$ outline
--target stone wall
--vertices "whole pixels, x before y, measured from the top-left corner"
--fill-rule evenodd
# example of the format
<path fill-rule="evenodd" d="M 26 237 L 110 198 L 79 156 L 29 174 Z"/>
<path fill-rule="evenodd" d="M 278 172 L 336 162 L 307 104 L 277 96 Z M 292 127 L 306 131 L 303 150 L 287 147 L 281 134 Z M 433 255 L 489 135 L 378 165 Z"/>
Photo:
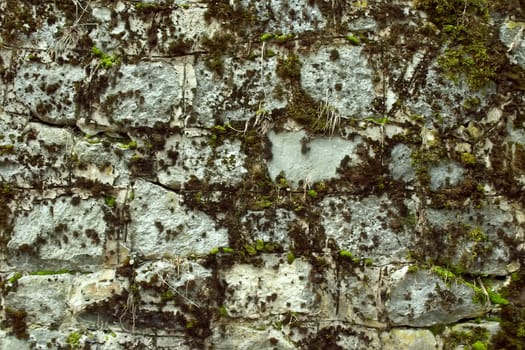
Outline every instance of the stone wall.
<path fill-rule="evenodd" d="M 0 210 L 0 349 L 517 349 L 525 340 L 524 208 L 525 168 L 525 5 L 523 1 L 451 0 L 382 1 L 378 0 L 247 0 L 171 1 L 1 0 L 0 5 Z"/>

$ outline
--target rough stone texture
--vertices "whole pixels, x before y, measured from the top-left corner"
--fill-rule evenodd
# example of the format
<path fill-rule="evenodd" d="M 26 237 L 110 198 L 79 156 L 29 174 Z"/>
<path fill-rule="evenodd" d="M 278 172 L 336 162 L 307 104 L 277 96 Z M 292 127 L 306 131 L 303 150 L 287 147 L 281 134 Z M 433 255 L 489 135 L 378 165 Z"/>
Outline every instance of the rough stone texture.
<path fill-rule="evenodd" d="M 250 265 L 238 265 L 225 272 L 224 279 L 228 286 L 227 291 L 228 297 L 225 302 L 226 311 L 233 317 L 256 318 L 266 315 L 272 315 L 290 313 L 314 313 L 317 309 L 314 300 L 314 294 L 308 282 L 308 278 L 311 268 L 309 264 L 297 258 L 292 264 L 280 264 L 279 257 L 269 257 L 265 259 L 263 268 L 257 268 Z M 278 266 L 277 271 L 272 266 Z"/>
<path fill-rule="evenodd" d="M 184 207 L 183 198 L 179 195 L 166 190 L 159 186 L 145 181 L 137 181 L 133 189 L 135 198 L 130 204 L 130 211 L 132 219 L 128 227 L 128 232 L 132 249 L 137 253 L 150 257 L 161 257 L 166 254 L 184 256 L 191 254 L 207 254 L 211 249 L 228 245 L 228 238 L 227 231 L 223 228 L 216 228 L 213 220 L 204 213 L 196 211 L 190 211 Z"/>
<path fill-rule="evenodd" d="M 270 217 L 265 211 L 252 211 L 247 213 L 241 220 L 241 222 L 243 229 L 252 231 L 253 238 L 255 241 L 260 240 L 264 242 L 273 242 L 280 245 L 283 249 L 287 250 L 290 249 L 290 239 L 288 232 L 291 226 L 297 218 L 293 212 L 281 209 L 277 209 L 274 217 Z"/>
<path fill-rule="evenodd" d="M 185 137 L 177 135 L 167 139 L 164 152 L 159 152 L 158 156 L 158 160 L 162 165 L 158 172 L 158 178 L 160 183 L 171 188 L 179 188 L 184 187 L 184 184 L 193 179 L 197 179 L 201 181 L 205 181 L 211 184 L 222 184 L 225 186 L 232 186 L 236 185 L 241 181 L 246 171 L 244 164 L 245 156 L 240 150 L 240 143 L 235 141 L 232 142 L 228 141 L 221 145 L 214 147 L 210 144 L 210 135 L 202 136 L 193 136 L 189 135 Z"/>
<path fill-rule="evenodd" d="M 522 229 L 513 228 L 511 224 L 520 214 L 513 212 L 508 203 L 502 202 L 498 204 L 489 202 L 480 208 L 465 208 L 461 212 L 453 210 L 431 210 L 427 212 L 428 222 L 431 227 L 439 232 L 449 232 L 448 236 L 443 237 L 444 241 L 449 241 L 450 247 L 446 253 L 454 262 L 467 268 L 471 271 L 482 274 L 499 275 L 508 274 L 507 265 L 510 261 L 509 247 L 505 246 L 502 241 L 509 237 L 515 237 L 521 235 Z M 458 238 L 454 230 L 458 230 L 464 234 Z M 438 247 L 437 239 L 433 247 Z"/>
<path fill-rule="evenodd" d="M 523 342 L 518 325 L 523 324 L 523 256 L 525 249 L 525 49 L 523 37 L 525 9 L 520 1 L 401 0 L 387 1 L 266 0 L 30 1 L 0 0 L 0 349 L 368 349 L 470 349 L 477 340 L 495 349 L 512 349 Z"/>
<path fill-rule="evenodd" d="M 8 95 L 12 99 L 7 106 L 6 110 L 11 113 L 30 114 L 34 115 L 39 119 L 48 123 L 60 125 L 69 125 L 74 124 L 76 117 L 77 106 L 74 102 L 75 92 L 75 84 L 81 82 L 85 77 L 85 73 L 81 67 L 70 65 L 59 65 L 55 63 L 46 65 L 42 64 L 28 64 L 26 63 L 19 68 L 13 86 L 12 92 Z"/>
<path fill-rule="evenodd" d="M 443 187 L 453 187 L 459 184 L 463 178 L 464 169 L 458 165 L 453 163 L 448 164 L 438 164 L 437 166 L 430 169 L 430 190 L 436 190 Z"/>
<path fill-rule="evenodd" d="M 301 84 L 308 93 L 317 98 L 319 102 L 323 102 L 334 108 L 338 114 L 345 118 L 364 118 L 371 115 L 365 106 L 369 106 L 374 98 L 374 87 L 372 83 L 372 72 L 367 65 L 367 61 L 361 54 L 361 48 L 344 46 L 340 47 L 323 47 L 316 51 L 314 55 L 305 57 L 303 66 L 301 70 Z M 336 50 L 339 57 L 335 60 L 330 58 L 331 50 Z"/>
<path fill-rule="evenodd" d="M 454 281 L 448 281 L 449 285 L 435 274 L 425 271 L 410 272 L 407 266 L 393 273 L 391 277 L 393 287 L 390 292 L 390 297 L 386 304 L 388 317 L 392 324 L 397 325 L 420 327 L 431 326 L 437 324 L 446 324 L 456 322 L 462 319 L 474 318 L 486 312 L 484 306 L 473 302 L 475 294 L 474 290 L 468 286 Z"/>
<path fill-rule="evenodd" d="M 412 151 L 407 145 L 399 144 L 394 146 L 391 153 L 391 160 L 389 163 L 389 169 L 394 179 L 398 180 L 400 179 L 407 183 L 413 182 L 415 179 L 415 171 L 413 167 L 411 157 Z"/>
<path fill-rule="evenodd" d="M 409 235 L 405 232 L 393 229 L 390 220 L 394 220 L 397 214 L 388 198 L 379 198 L 375 196 L 359 199 L 359 200 L 343 197 L 326 197 L 321 204 L 323 208 L 322 216 L 327 238 L 332 239 L 336 242 L 340 249 L 350 252 L 358 258 L 371 258 L 374 263 L 382 264 L 406 261 L 409 243 Z"/>
<path fill-rule="evenodd" d="M 86 275 L 76 276 L 72 281 L 72 289 L 69 296 L 69 306 L 72 312 L 76 314 L 88 308 L 89 306 L 98 302 L 110 299 L 112 295 L 122 293 L 124 287 L 122 281 L 117 280 L 116 271 L 108 269 L 106 270 L 102 270 Z"/>
<path fill-rule="evenodd" d="M 71 153 L 74 143 L 73 135 L 70 130 L 50 126 L 39 123 L 27 123 L 24 128 L 20 130 L 23 137 L 12 144 L 13 151 L 5 154 L 0 172 L 3 178 L 7 179 L 14 180 L 18 186 L 29 188 L 36 182 L 42 182 L 42 187 L 53 186 L 65 186 L 69 181 L 69 169 L 71 161 Z M 8 133 L 6 136 L 10 137 Z"/>
<path fill-rule="evenodd" d="M 112 123 L 118 125 L 120 129 L 130 127 L 151 127 L 157 124 L 166 124 L 170 122 L 177 107 L 182 107 L 193 99 L 191 89 L 196 86 L 187 85 L 186 76 L 192 74 L 186 72 L 186 65 L 182 64 L 173 65 L 165 62 L 152 62 L 147 64 L 141 63 L 134 65 L 121 65 L 119 72 L 119 78 L 101 97 L 101 110 Z"/>
<path fill-rule="evenodd" d="M 232 325 L 220 332 L 216 333 L 212 342 L 217 349 L 227 349 L 237 347 L 244 349 L 254 349 L 268 348 L 284 350 L 296 348 L 293 343 L 282 332 L 277 329 L 270 328 L 266 329 L 259 329 L 255 328 L 250 324 L 245 325 L 241 324 L 236 325 Z"/>
<path fill-rule="evenodd" d="M 104 217 L 103 200 L 81 200 L 77 197 L 62 197 L 48 202 L 36 203 L 28 212 L 19 214 L 14 221 L 14 228 L 11 238 L 7 244 L 11 263 L 29 269 L 47 268 L 52 269 L 81 269 L 94 264 L 97 265 L 102 263 L 104 251 L 105 234 L 107 226 L 105 222 L 100 219 Z"/>
<path fill-rule="evenodd" d="M 510 58 L 511 62 L 516 63 L 525 68 L 525 47 L 524 34 L 525 22 L 517 22 L 509 20 L 502 23 L 499 31 L 501 41 L 508 47 L 508 53 L 507 53 Z"/>
<path fill-rule="evenodd" d="M 383 333 L 381 336 L 383 343 L 383 349 L 388 350 L 400 349 L 415 350 L 423 350 L 438 349 L 439 347 L 434 335 L 428 330 L 399 329 L 395 329 L 388 333 Z"/>
<path fill-rule="evenodd" d="M 270 132 L 269 136 L 272 146 L 272 158 L 268 165 L 268 169 L 271 179 L 274 180 L 282 172 L 287 180 L 296 186 L 300 181 L 312 183 L 337 177 L 336 170 L 345 156 L 349 155 L 352 157 L 355 153 L 355 149 L 362 141 L 358 138 L 351 141 L 338 138 L 322 138 L 309 140 L 303 130 L 295 133 L 278 133 Z M 359 162 L 356 158 L 353 162 Z"/>
<path fill-rule="evenodd" d="M 16 293 L 10 293 L 5 299 L 5 303 L 7 307 L 19 310 L 24 310 L 27 314 L 26 321 L 37 327 L 46 327 L 60 325 L 68 315 L 66 303 L 70 294 L 72 283 L 72 277 L 68 274 L 59 274 L 61 275 L 43 276 L 24 276 L 17 281 L 17 286 Z"/>

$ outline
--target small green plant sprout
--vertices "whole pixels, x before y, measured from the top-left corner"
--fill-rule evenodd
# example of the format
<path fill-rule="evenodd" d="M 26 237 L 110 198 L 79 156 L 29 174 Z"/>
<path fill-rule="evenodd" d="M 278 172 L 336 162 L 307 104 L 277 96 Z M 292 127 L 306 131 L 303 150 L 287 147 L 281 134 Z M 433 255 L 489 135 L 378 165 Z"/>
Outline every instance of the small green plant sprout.
<path fill-rule="evenodd" d="M 119 60 L 118 56 L 114 54 L 110 56 L 103 52 L 102 50 L 95 46 L 93 46 L 92 49 L 92 54 L 100 59 L 99 62 L 99 66 L 101 66 L 106 69 L 110 69 L 113 65 L 117 64 Z"/>
<path fill-rule="evenodd" d="M 509 302 L 506 298 L 502 297 L 499 293 L 495 292 L 490 289 L 488 291 L 489 298 L 491 302 L 491 303 L 499 305 L 508 305 L 509 303 Z"/>
<path fill-rule="evenodd" d="M 476 164 L 476 158 L 474 154 L 467 152 L 463 152 L 465 153 L 461 153 L 461 160 L 464 164 L 468 165 L 472 165 Z"/>
<path fill-rule="evenodd" d="M 90 144 L 98 144 L 102 141 L 99 138 L 94 135 L 85 135 L 84 137 L 86 141 Z"/>
<path fill-rule="evenodd" d="M 223 317 L 228 317 L 229 315 L 229 314 L 226 307 L 223 304 L 221 307 L 220 305 L 218 312 L 219 310 L 219 314 Z"/>
<path fill-rule="evenodd" d="M 175 294 L 169 289 L 162 293 L 160 297 L 161 297 L 161 301 L 166 301 L 166 302 L 171 300 L 175 298 Z"/>
<path fill-rule="evenodd" d="M 412 264 L 414 265 L 410 265 L 407 270 L 409 274 L 410 273 L 415 273 L 419 270 L 419 266 L 416 264 Z"/>
<path fill-rule="evenodd" d="M 456 279 L 456 275 L 452 272 L 443 267 L 435 265 L 433 267 L 432 265 L 431 271 L 433 272 L 441 278 L 444 282 L 448 282 L 453 280 Z"/>
<path fill-rule="evenodd" d="M 344 250 L 340 250 L 339 253 L 340 256 L 345 258 L 352 259 L 353 259 L 353 254 L 351 252 Z"/>
<path fill-rule="evenodd" d="M 278 183 L 277 186 L 282 189 L 285 189 L 289 187 L 289 185 L 285 177 L 283 176 L 278 179 Z"/>
<path fill-rule="evenodd" d="M 235 252 L 236 251 L 232 248 L 228 247 L 223 247 L 222 250 L 223 253 L 228 253 L 230 254 Z"/>
<path fill-rule="evenodd" d="M 272 33 L 265 33 L 260 36 L 260 41 L 265 42 L 263 41 L 267 41 L 273 38 L 274 38 L 275 35 Z"/>
<path fill-rule="evenodd" d="M 291 252 L 288 252 L 287 256 L 287 260 L 288 264 L 292 264 L 295 260 L 296 258 L 293 252 L 289 251 Z"/>
<path fill-rule="evenodd" d="M 262 198 L 255 203 L 257 208 L 257 209 L 262 210 L 260 209 L 265 209 L 269 208 L 273 206 L 273 202 L 270 200 L 268 196 L 263 196 Z"/>
<path fill-rule="evenodd" d="M 82 337 L 82 333 L 77 331 L 70 333 L 66 339 L 66 343 L 69 344 L 72 349 L 79 349 L 80 347 L 80 340 Z"/>
<path fill-rule="evenodd" d="M 259 38 L 261 42 L 265 42 L 268 41 L 273 40 L 277 42 L 282 43 L 294 38 L 296 36 L 293 34 L 278 34 L 268 33 L 264 33 Z"/>
<path fill-rule="evenodd" d="M 217 247 L 213 248 L 212 248 L 209 253 L 209 254 L 213 255 L 217 255 L 215 254 L 219 253 L 219 248 Z"/>
<path fill-rule="evenodd" d="M 112 196 L 108 196 L 106 197 L 105 198 L 105 203 L 107 206 L 112 208 L 115 207 L 116 203 L 116 198 Z"/>
<path fill-rule="evenodd" d="M 361 260 L 359 259 L 360 258 L 354 257 L 352 253 L 346 250 L 340 250 L 338 255 L 345 259 L 347 259 L 353 262 L 353 263 L 357 263 Z"/>
<path fill-rule="evenodd" d="M 257 249 L 253 246 L 249 244 L 246 244 L 242 247 L 244 248 L 244 252 L 250 256 L 258 255 L 257 254 Z"/>
<path fill-rule="evenodd" d="M 281 78 L 290 80 L 291 81 L 298 81 L 301 76 L 301 70 L 302 64 L 298 56 L 292 55 L 285 58 L 278 58 L 278 64 L 276 70 L 277 75 Z"/>
<path fill-rule="evenodd" d="M 9 277 L 7 280 L 8 283 L 12 285 L 16 283 L 23 275 L 19 272 L 15 272 L 13 276 Z"/>
<path fill-rule="evenodd" d="M 351 34 L 350 34 L 346 36 L 346 38 L 351 44 L 356 46 L 360 44 L 360 39 L 357 37 Z"/>
<path fill-rule="evenodd" d="M 317 191 L 313 189 L 309 189 L 307 192 L 307 195 L 312 198 L 316 198 L 318 195 Z"/>
<path fill-rule="evenodd" d="M 274 38 L 277 41 L 281 43 L 282 43 L 294 38 L 296 36 L 293 34 L 281 34 L 279 35 L 275 35 Z"/>
<path fill-rule="evenodd" d="M 137 142 L 135 140 L 131 140 L 131 141 L 125 144 L 119 144 L 119 147 L 122 149 L 135 149 L 137 146 Z"/>
<path fill-rule="evenodd" d="M 487 344 L 483 342 L 478 340 L 479 341 L 474 342 L 471 347 L 472 350 L 488 350 L 488 348 Z"/>
<path fill-rule="evenodd" d="M 364 266 L 372 266 L 373 264 L 373 259 L 371 258 L 365 258 L 363 259 L 362 259 Z"/>
<path fill-rule="evenodd" d="M 383 126 L 387 124 L 389 119 L 387 118 L 389 117 L 378 117 L 374 118 L 367 118 L 364 120 L 380 126 Z"/>
<path fill-rule="evenodd" d="M 139 2 L 135 4 L 135 8 L 138 10 L 143 10 L 156 8 L 157 6 L 156 4 L 141 2 Z"/>
<path fill-rule="evenodd" d="M 264 251 L 265 247 L 264 241 L 260 240 L 256 240 L 255 249 L 258 251 Z"/>
<path fill-rule="evenodd" d="M 468 235 L 472 240 L 476 242 L 480 242 L 487 241 L 487 236 L 482 230 L 480 227 L 474 227 L 476 228 L 472 228 L 468 233 Z"/>

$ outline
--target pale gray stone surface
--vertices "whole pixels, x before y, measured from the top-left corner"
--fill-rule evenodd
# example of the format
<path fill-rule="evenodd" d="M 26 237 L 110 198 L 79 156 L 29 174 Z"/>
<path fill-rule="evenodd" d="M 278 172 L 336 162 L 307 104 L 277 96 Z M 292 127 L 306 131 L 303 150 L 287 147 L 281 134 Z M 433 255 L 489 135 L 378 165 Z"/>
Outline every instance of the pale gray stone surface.
<path fill-rule="evenodd" d="M 104 251 L 105 233 L 108 226 L 104 220 L 104 199 L 97 200 L 93 199 L 81 200 L 76 204 L 70 198 L 62 197 L 55 200 L 36 203 L 29 211 L 17 213 L 14 220 L 14 228 L 12 236 L 7 245 L 11 261 L 17 262 L 18 266 L 34 270 L 44 267 L 55 269 L 67 268 L 71 269 L 82 268 L 101 263 Z"/>
<path fill-rule="evenodd" d="M 283 332 L 270 326 L 260 326 L 240 323 L 228 325 L 225 329 L 220 332 L 215 333 L 211 341 L 217 349 L 230 349 L 234 348 L 247 349 L 252 349 L 254 350 L 267 348 L 283 350 L 296 349 L 296 347 Z"/>
<path fill-rule="evenodd" d="M 270 113 L 274 110 L 285 107 L 287 103 L 286 98 L 277 96 L 274 92 L 279 80 L 276 73 L 277 57 L 262 57 L 258 56 L 253 60 L 240 60 L 228 57 L 224 58 L 224 73 L 221 77 L 209 70 L 203 62 L 198 62 L 195 66 L 195 78 L 197 83 L 193 107 L 194 111 L 198 113 L 198 121 L 200 125 L 207 127 L 215 125 L 217 119 L 227 122 L 232 121 L 245 121 L 263 113 Z"/>
<path fill-rule="evenodd" d="M 163 163 L 158 172 L 158 178 L 160 183 L 171 188 L 184 188 L 184 184 L 190 180 L 195 178 L 206 183 L 215 184 L 222 184 L 226 186 L 236 185 L 241 182 L 243 177 L 247 171 L 244 166 L 244 162 L 246 157 L 240 150 L 241 145 L 240 142 L 227 140 L 221 145 L 214 147 L 210 144 L 211 135 L 200 136 L 182 135 L 176 135 L 167 139 L 165 147 L 165 151 L 159 153 L 157 156 L 158 161 Z"/>
<path fill-rule="evenodd" d="M 228 295 L 224 305 L 230 316 L 253 319 L 266 315 L 273 315 L 284 314 L 288 312 L 297 313 L 312 313 L 318 311 L 315 302 L 315 294 L 308 280 L 312 265 L 301 259 L 297 259 L 291 264 L 280 264 L 278 256 L 265 255 L 263 267 L 255 267 L 251 265 L 239 264 L 224 272 L 224 279 L 228 287 Z M 275 270 L 273 266 L 279 266 Z"/>
<path fill-rule="evenodd" d="M 352 253 L 355 258 L 371 258 L 373 264 L 385 264 L 406 261 L 410 239 L 409 235 L 405 232 L 397 232 L 390 227 L 391 221 L 396 214 L 396 210 L 392 206 L 392 202 L 386 197 L 380 197 L 372 196 L 359 199 L 349 197 L 339 196 L 337 197 L 326 197 L 321 204 L 322 208 L 322 221 L 327 237 L 334 240 L 340 249 Z"/>
<path fill-rule="evenodd" d="M 114 85 L 109 87 L 101 97 L 101 104 L 102 110 L 112 122 L 124 128 L 143 126 L 151 127 L 157 124 L 167 124 L 171 121 L 177 107 L 192 100 L 191 86 L 185 86 L 184 76 L 185 64 L 158 61 L 147 64 L 141 63 L 134 65 L 121 65 L 119 71 L 119 77 Z"/>
<path fill-rule="evenodd" d="M 344 118 L 353 118 L 362 119 L 370 116 L 369 106 L 374 98 L 374 87 L 372 83 L 372 71 L 368 66 L 368 62 L 362 53 L 362 49 L 357 46 L 340 46 L 322 47 L 310 56 L 301 57 L 304 62 L 301 71 L 301 86 L 319 102 L 323 102 L 336 109 L 337 113 Z M 330 60 L 331 50 L 337 50 L 339 58 L 335 60 Z"/>
<path fill-rule="evenodd" d="M 450 162 L 452 163 L 442 163 L 434 167 L 431 167 L 429 172 L 430 174 L 430 190 L 436 190 L 442 188 L 453 187 L 459 184 L 463 179 L 464 168 L 456 163 Z"/>
<path fill-rule="evenodd" d="M 426 327 L 438 324 L 446 324 L 456 322 L 462 319 L 474 318 L 486 312 L 485 306 L 472 301 L 475 295 L 473 289 L 464 284 L 453 281 L 446 283 L 435 273 L 420 270 L 413 272 L 408 271 L 408 266 L 394 272 L 391 276 L 392 287 L 389 298 L 386 302 L 387 314 L 392 325 L 399 326 Z"/>
<path fill-rule="evenodd" d="M 297 188 L 300 181 L 312 183 L 335 178 L 338 176 L 336 171 L 345 156 L 349 156 L 351 160 L 350 165 L 354 165 L 359 163 L 359 158 L 355 153 L 356 147 L 363 142 L 358 136 L 352 140 L 347 140 L 337 137 L 308 139 L 305 131 L 276 133 L 272 131 L 268 135 L 272 145 L 272 158 L 268 165 L 268 169 L 271 179 L 274 180 L 282 171 L 287 180 L 293 187 Z"/>
<path fill-rule="evenodd" d="M 6 107 L 6 111 L 12 113 L 33 114 L 39 119 L 45 122 L 57 125 L 71 125 L 75 123 L 77 107 L 74 100 L 76 92 L 75 84 L 80 83 L 85 77 L 85 71 L 80 67 L 72 65 L 59 65 L 55 63 L 45 64 L 32 64 L 24 63 L 18 70 L 13 86 L 13 90 L 9 92 L 7 97 L 10 102 Z"/>
<path fill-rule="evenodd" d="M 241 0 L 242 8 L 255 8 L 257 16 L 257 22 L 265 24 L 265 31 L 271 33 L 295 34 L 315 30 L 322 30 L 326 25 L 326 20 L 322 15 L 318 7 L 306 0 L 292 0 L 284 2 L 275 0 L 265 1 Z"/>
<path fill-rule="evenodd" d="M 71 151 L 73 147 L 74 141 L 73 133 L 68 129 L 45 125 L 40 123 L 30 122 L 21 127 L 20 132 L 23 138 L 13 137 L 8 133 L 4 134 L 4 139 L 1 145 L 5 147 L 13 147 L 9 152 L 3 152 L 3 161 L 0 167 L 0 175 L 4 180 L 14 182 L 19 186 L 27 188 L 32 186 L 35 181 L 42 181 L 43 186 L 61 186 L 66 185 L 69 181 L 70 172 L 68 167 L 71 159 Z"/>
<path fill-rule="evenodd" d="M 192 254 L 207 254 L 214 248 L 228 246 L 228 236 L 226 228 L 217 228 L 212 218 L 202 212 L 192 211 L 185 207 L 181 196 L 152 183 L 140 180 L 136 182 L 133 189 L 135 198 L 130 204 L 130 211 L 133 218 L 128 227 L 132 251 L 150 258 L 160 258 L 166 254 L 184 256 Z"/>
<path fill-rule="evenodd" d="M 412 157 L 411 159 L 412 152 L 411 148 L 404 144 L 399 144 L 394 146 L 391 152 L 391 159 L 389 163 L 389 169 L 394 179 L 403 181 L 409 183 L 415 180 L 416 173 L 412 163 Z"/>
<path fill-rule="evenodd" d="M 275 217 L 272 217 L 264 211 L 250 211 L 240 220 L 242 227 L 247 231 L 251 232 L 254 240 L 261 240 L 264 242 L 270 242 L 279 244 L 285 251 L 291 248 L 290 239 L 288 233 L 291 224 L 295 221 L 297 217 L 293 212 L 282 209 L 277 209 L 275 213 Z M 282 196 L 286 196 L 285 192 Z"/>
<path fill-rule="evenodd" d="M 465 233 L 459 237 L 450 237 L 449 241 L 457 240 L 456 244 L 448 248 L 446 252 L 442 252 L 442 256 L 450 256 L 453 263 L 463 266 L 476 273 L 494 275 L 507 275 L 507 266 L 509 258 L 509 248 L 503 244 L 503 239 L 513 237 L 521 231 L 510 229 L 515 218 L 520 213 L 513 214 L 508 202 L 502 202 L 498 204 L 489 202 L 480 208 L 466 208 L 462 211 L 454 210 L 429 210 L 426 216 L 431 227 L 444 232 L 451 230 L 457 227 Z"/>
<path fill-rule="evenodd" d="M 105 269 L 88 274 L 76 275 L 71 281 L 72 288 L 68 295 L 68 306 L 73 314 L 75 314 L 83 311 L 92 305 L 110 299 L 113 295 L 122 293 L 124 288 L 129 288 L 126 282 L 117 278 L 115 269 Z"/>
<path fill-rule="evenodd" d="M 9 307 L 15 310 L 22 310 L 27 312 L 26 321 L 35 326 L 40 327 L 48 327 L 54 325 L 60 325 L 69 315 L 67 301 L 71 290 L 73 277 L 68 274 L 56 274 L 58 275 L 36 276 L 24 276 L 18 280 L 18 285 L 15 293 L 9 293 L 5 299 L 5 304 Z"/>

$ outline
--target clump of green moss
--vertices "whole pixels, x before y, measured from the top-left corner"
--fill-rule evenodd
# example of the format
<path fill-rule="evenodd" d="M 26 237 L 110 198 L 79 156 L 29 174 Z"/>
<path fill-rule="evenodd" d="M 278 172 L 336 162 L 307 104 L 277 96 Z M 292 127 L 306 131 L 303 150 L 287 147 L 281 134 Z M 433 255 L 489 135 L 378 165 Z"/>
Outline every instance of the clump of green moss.
<path fill-rule="evenodd" d="M 109 69 L 115 65 L 119 62 L 119 58 L 116 54 L 110 55 L 109 55 L 105 53 L 100 49 L 96 46 L 92 46 L 92 54 L 100 59 L 99 62 L 99 66 L 100 66 L 106 69 Z"/>
<path fill-rule="evenodd" d="M 470 327 L 465 329 L 452 331 L 448 333 L 445 333 L 444 339 L 443 350 L 452 350 L 456 348 L 461 345 L 466 345 L 464 349 L 480 350 L 487 349 L 487 344 L 489 336 L 489 332 L 485 328 L 481 327 Z"/>
<path fill-rule="evenodd" d="M 359 37 L 355 36 L 351 34 L 350 34 L 346 36 L 346 38 L 351 44 L 356 46 L 360 44 L 361 41 L 360 41 Z"/>
<path fill-rule="evenodd" d="M 80 340 L 82 337 L 82 333 L 77 331 L 70 333 L 66 339 L 66 343 L 69 344 L 72 349 L 78 349 L 80 346 Z"/>
<path fill-rule="evenodd" d="M 32 275 L 41 276 L 64 274 L 71 273 L 73 271 L 66 269 L 61 269 L 59 270 L 41 270 L 29 273 Z"/>
<path fill-rule="evenodd" d="M 461 161 L 466 165 L 472 165 L 476 164 L 476 158 L 474 154 L 467 152 L 465 152 L 461 154 Z"/>
<path fill-rule="evenodd" d="M 496 66 L 489 53 L 489 9 L 487 0 L 419 0 L 415 2 L 416 8 L 423 10 L 429 15 L 429 19 L 437 26 L 441 33 L 441 39 L 446 43 L 446 48 L 442 55 L 438 58 L 438 62 L 446 77 L 455 82 L 465 79 L 471 88 L 480 89 L 486 86 L 496 75 Z"/>

